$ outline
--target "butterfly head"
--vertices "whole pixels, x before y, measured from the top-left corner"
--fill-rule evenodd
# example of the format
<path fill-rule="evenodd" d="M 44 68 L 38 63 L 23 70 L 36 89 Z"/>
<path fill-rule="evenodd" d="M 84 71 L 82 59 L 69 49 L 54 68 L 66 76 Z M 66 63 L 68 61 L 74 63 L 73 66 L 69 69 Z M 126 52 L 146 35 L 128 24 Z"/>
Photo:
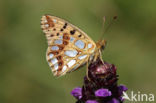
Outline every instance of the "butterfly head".
<path fill-rule="evenodd" d="M 98 49 L 102 51 L 102 49 L 103 51 L 106 45 L 106 40 L 99 40 L 96 44 Z"/>

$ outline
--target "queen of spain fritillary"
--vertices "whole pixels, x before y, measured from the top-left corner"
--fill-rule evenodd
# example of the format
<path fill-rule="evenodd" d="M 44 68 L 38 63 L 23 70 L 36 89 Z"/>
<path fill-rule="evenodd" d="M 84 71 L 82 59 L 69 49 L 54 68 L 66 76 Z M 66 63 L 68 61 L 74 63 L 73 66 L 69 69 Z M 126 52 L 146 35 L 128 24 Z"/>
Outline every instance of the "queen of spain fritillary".
<path fill-rule="evenodd" d="M 101 59 L 101 47 L 102 49 L 105 45 L 105 40 L 100 40 L 96 43 L 85 33 L 81 30 L 75 26 L 64 20 L 57 17 L 48 15 L 44 15 L 41 19 L 41 27 L 47 39 L 48 45 L 47 51 L 46 54 L 46 58 L 51 69 L 55 77 L 56 76 L 61 76 L 66 74 L 77 69 L 81 66 L 91 61 L 95 61 L 99 56 Z"/>

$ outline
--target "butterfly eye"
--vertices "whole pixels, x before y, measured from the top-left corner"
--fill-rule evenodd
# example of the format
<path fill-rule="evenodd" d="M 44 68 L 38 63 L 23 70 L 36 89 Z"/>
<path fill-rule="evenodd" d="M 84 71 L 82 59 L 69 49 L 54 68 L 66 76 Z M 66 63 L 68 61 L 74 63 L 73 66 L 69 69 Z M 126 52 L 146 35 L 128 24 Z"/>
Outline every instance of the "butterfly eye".
<path fill-rule="evenodd" d="M 101 48 L 101 50 L 104 50 L 105 46 L 106 45 L 102 45 Z"/>

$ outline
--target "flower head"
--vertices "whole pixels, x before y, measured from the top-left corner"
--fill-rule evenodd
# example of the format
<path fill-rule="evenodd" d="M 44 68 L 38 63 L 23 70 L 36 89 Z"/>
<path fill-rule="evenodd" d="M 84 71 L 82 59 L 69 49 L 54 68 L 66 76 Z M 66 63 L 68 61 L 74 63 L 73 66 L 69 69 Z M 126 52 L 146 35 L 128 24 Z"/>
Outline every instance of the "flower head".
<path fill-rule="evenodd" d="M 77 100 L 77 102 L 75 103 L 123 103 L 122 94 L 123 96 L 123 91 L 125 91 L 128 89 L 123 85 L 119 85 L 118 87 L 117 83 L 118 79 L 118 75 L 116 73 L 116 69 L 115 65 L 105 62 L 103 63 L 99 57 L 96 61 L 91 63 L 88 68 L 88 78 L 86 75 L 84 78 L 84 84 L 81 89 L 79 87 L 79 92 L 74 92 L 78 90 L 76 88 L 76 90 L 74 89 L 72 93 L 72 94 Z"/>

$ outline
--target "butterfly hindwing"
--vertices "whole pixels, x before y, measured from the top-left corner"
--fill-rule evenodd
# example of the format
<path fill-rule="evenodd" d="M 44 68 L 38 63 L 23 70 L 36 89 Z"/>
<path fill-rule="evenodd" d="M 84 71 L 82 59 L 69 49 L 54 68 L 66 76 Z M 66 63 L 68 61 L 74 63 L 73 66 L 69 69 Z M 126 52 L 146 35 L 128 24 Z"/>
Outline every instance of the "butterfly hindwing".
<path fill-rule="evenodd" d="M 55 76 L 61 76 L 67 73 L 68 72 L 75 70 L 80 66 L 87 62 L 90 56 L 94 51 L 96 47 L 96 45 L 93 40 L 82 31 L 78 28 L 74 26 L 66 21 L 57 17 L 48 15 L 44 15 L 46 16 L 42 16 L 41 23 L 41 27 L 43 30 L 48 41 L 48 47 L 46 55 L 48 63 L 52 70 Z"/>

